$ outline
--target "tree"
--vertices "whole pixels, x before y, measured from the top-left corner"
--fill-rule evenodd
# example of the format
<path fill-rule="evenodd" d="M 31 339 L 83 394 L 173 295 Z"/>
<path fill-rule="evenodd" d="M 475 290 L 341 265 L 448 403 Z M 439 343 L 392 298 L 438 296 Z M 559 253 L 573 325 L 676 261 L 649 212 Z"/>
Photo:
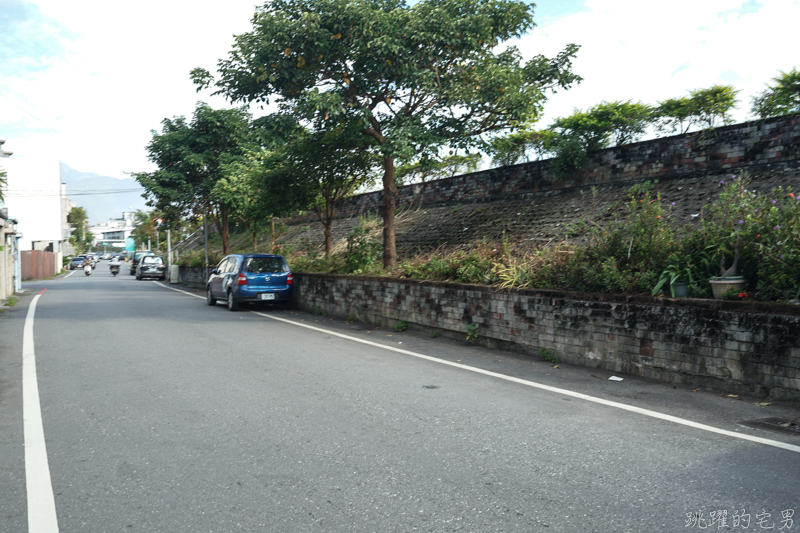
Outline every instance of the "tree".
<path fill-rule="evenodd" d="M 686 133 L 693 125 L 702 129 L 715 127 L 720 120 L 724 124 L 730 124 L 733 120 L 729 114 L 736 106 L 736 96 L 739 91 L 730 86 L 716 85 L 706 89 L 691 90 L 688 97 L 668 99 L 660 102 L 654 113 L 655 118 L 659 121 L 658 129 L 662 131 Z"/>
<path fill-rule="evenodd" d="M 763 119 L 770 117 L 796 113 L 800 113 L 800 71 L 794 68 L 788 72 L 780 71 L 779 75 L 772 78 L 773 84 L 767 86 L 766 90 L 752 99 L 751 113 Z"/>
<path fill-rule="evenodd" d="M 134 229 L 130 235 L 134 240 L 137 249 L 144 249 L 148 242 L 156 242 L 156 248 L 160 247 L 156 241 L 156 228 L 153 220 L 164 216 L 156 210 L 152 210 L 147 212 L 140 209 L 134 214 Z"/>
<path fill-rule="evenodd" d="M 571 44 L 553 60 L 538 55 L 523 65 L 517 47 L 510 46 L 498 54 L 494 51 L 501 42 L 521 35 L 533 27 L 533 6 L 519 0 L 423 0 L 410 7 L 402 0 L 273 0 L 256 11 L 251 32 L 239 35 L 227 59 L 218 61 L 219 81 L 201 68 L 191 72 L 199 91 L 213 84 L 233 102 L 265 102 L 277 96 L 283 111 L 314 130 L 336 131 L 340 135 L 351 135 L 358 149 L 380 153 L 383 169 L 384 268 L 396 267 L 394 214 L 398 192 L 395 183 L 395 160 L 415 160 L 425 154 L 435 155 L 443 145 L 462 150 L 476 143 L 484 133 L 511 128 L 539 116 L 548 91 L 569 87 L 581 79 L 571 72 L 571 61 L 579 47 Z"/>
<path fill-rule="evenodd" d="M 285 146 L 277 160 L 271 161 L 271 167 L 263 176 L 266 187 L 276 187 L 281 185 L 285 188 L 294 187 L 295 193 L 287 196 L 296 198 L 305 197 L 307 204 L 313 208 L 324 227 L 326 257 L 330 257 L 332 242 L 332 225 L 338 203 L 371 178 L 376 162 L 372 154 L 348 143 L 348 138 L 319 132 L 303 132 Z"/>
<path fill-rule="evenodd" d="M 0 169 L 0 202 L 4 202 L 5 201 L 4 194 L 4 189 L 7 185 L 7 173 L 4 169 Z"/>
<path fill-rule="evenodd" d="M 88 231 L 89 226 L 88 215 L 85 209 L 76 205 L 70 211 L 67 216 L 67 221 L 73 228 L 69 241 L 76 249 L 77 253 L 83 253 L 87 251 L 93 239 L 92 233 Z"/>
<path fill-rule="evenodd" d="M 230 241 L 229 222 L 235 203 L 225 189 L 227 184 L 223 182 L 225 166 L 242 159 L 256 146 L 250 129 L 251 115 L 244 109 L 215 110 L 200 101 L 196 107 L 191 124 L 183 116 L 163 120 L 162 133 L 152 132 L 153 138 L 147 147 L 148 158 L 159 167 L 155 172 L 134 174 L 135 179 L 144 187 L 148 204 L 162 213 L 167 222 L 173 222 L 190 215 L 198 216 L 206 211 L 215 224 L 222 239 L 224 254 L 230 254 Z"/>
<path fill-rule="evenodd" d="M 395 180 L 397 185 L 412 183 L 425 183 L 426 181 L 449 178 L 459 174 L 463 174 L 478 171 L 482 157 L 477 153 L 464 155 L 450 154 L 439 160 L 428 157 L 424 154 L 419 160 L 403 165 L 397 166 L 395 174 Z"/>
<path fill-rule="evenodd" d="M 522 130 L 493 138 L 487 146 L 486 150 L 495 166 L 507 166 L 530 161 L 532 160 L 531 152 L 539 159 L 543 159 L 553 148 L 556 134 L 548 130 L 541 130 L 537 131 L 522 129 Z"/>
<path fill-rule="evenodd" d="M 583 113 L 577 109 L 571 116 L 556 119 L 549 129 L 559 134 L 582 139 L 587 151 L 602 149 L 614 144 L 618 146 L 637 141 L 644 133 L 647 127 L 653 120 L 653 108 L 645 103 L 628 101 L 624 102 L 602 102 Z"/>

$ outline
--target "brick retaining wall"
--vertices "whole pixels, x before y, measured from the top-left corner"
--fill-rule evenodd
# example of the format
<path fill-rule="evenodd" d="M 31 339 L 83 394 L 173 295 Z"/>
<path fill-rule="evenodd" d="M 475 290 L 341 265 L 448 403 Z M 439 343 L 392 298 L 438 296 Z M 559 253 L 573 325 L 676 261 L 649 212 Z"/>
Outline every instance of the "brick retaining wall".
<path fill-rule="evenodd" d="M 343 318 L 353 314 L 358 320 L 373 324 L 379 319 L 387 327 L 403 319 L 412 328 L 438 331 L 450 337 L 465 339 L 464 327 L 476 323 L 481 344 L 536 355 L 543 348 L 564 362 L 646 377 L 665 382 L 707 386 L 737 394 L 751 393 L 781 399 L 800 399 L 800 306 L 703 300 L 679 300 L 572 293 L 546 290 L 496 290 L 490 287 L 374 277 L 295 274 L 295 296 L 300 306 L 309 309 L 321 309 L 333 316 Z"/>
<path fill-rule="evenodd" d="M 519 199 L 543 191 L 621 182 L 637 182 L 727 174 L 748 170 L 752 172 L 797 170 L 800 166 L 800 114 L 748 122 L 709 130 L 653 139 L 589 153 L 584 170 L 572 179 L 556 180 L 550 169 L 550 159 L 487 170 L 400 188 L 397 203 L 399 208 L 423 204 L 427 206 Z M 382 190 L 353 196 L 337 208 L 337 218 L 346 218 L 379 211 L 382 205 Z M 315 214 L 294 217 L 292 223 L 317 221 Z"/>

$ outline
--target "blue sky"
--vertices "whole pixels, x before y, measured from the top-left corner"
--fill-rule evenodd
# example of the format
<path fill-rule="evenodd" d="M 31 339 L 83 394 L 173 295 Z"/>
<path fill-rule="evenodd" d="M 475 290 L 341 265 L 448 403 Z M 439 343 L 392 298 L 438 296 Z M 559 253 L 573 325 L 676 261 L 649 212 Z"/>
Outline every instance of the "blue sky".
<path fill-rule="evenodd" d="M 187 75 L 194 66 L 212 69 L 231 47 L 233 35 L 248 31 L 256 0 L 230 0 L 223 4 L 181 0 L 140 0 L 132 4 L 102 0 L 3 0 L 0 15 L 0 138 L 7 141 L 3 149 L 16 152 L 13 157 L 54 156 L 77 170 L 122 178 L 129 172 L 151 170 L 144 148 L 163 118 L 191 114 L 198 99 L 220 108 L 229 105 L 219 97 L 211 97 L 208 92 L 197 94 Z M 606 101 L 631 99 L 651 103 L 718 83 L 732 84 L 741 91 L 736 120 L 747 120 L 750 99 L 779 71 L 800 67 L 796 33 L 800 23 L 800 0 L 675 0 L 651 3 L 643 0 L 541 0 L 535 10 L 537 29 L 514 43 L 526 58 L 540 53 L 551 57 L 572 41 L 583 46 L 573 67 L 586 81 L 571 90 L 552 96 L 540 125 L 544 128 L 553 118 Z"/>

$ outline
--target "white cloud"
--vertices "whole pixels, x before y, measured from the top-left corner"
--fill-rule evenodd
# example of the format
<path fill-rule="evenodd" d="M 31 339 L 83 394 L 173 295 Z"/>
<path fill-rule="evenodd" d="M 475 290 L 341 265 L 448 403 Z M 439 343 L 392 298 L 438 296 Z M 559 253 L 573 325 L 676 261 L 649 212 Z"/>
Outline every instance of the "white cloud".
<path fill-rule="evenodd" d="M 587 0 L 586 10 L 539 27 L 517 44 L 526 57 L 541 53 L 552 57 L 569 42 L 582 45 L 573 69 L 585 79 L 583 83 L 550 99 L 542 125 L 549 123 L 553 118 L 570 114 L 573 108 L 585 109 L 602 101 L 631 100 L 655 104 L 658 100 L 685 95 L 688 90 L 707 87 L 716 84 L 731 84 L 741 90 L 739 108 L 735 115 L 737 121 L 747 120 L 750 100 L 780 70 L 788 70 L 797 65 L 796 27 L 800 26 L 800 0 L 766 0 L 761 8 L 751 1 L 709 0 L 675 0 L 669 3 L 645 2 L 634 0 Z"/>
<path fill-rule="evenodd" d="M 32 72 L 0 82 L 0 91 L 43 122 L 37 120 L 0 98 L 0 136 L 7 139 L 7 147 L 19 158 L 45 152 L 54 155 L 74 168 L 122 178 L 125 172 L 151 169 L 144 148 L 150 139 L 150 129 L 160 129 L 161 119 L 178 115 L 190 116 L 198 99 L 217 107 L 230 106 L 220 97 L 212 97 L 207 93 L 197 94 L 189 78 L 189 71 L 197 66 L 213 69 L 218 59 L 225 56 L 233 43 L 233 35 L 249 30 L 255 3 L 251 0 L 212 5 L 204 2 L 145 1 L 124 4 L 101 1 L 68 2 L 48 0 L 37 0 L 37 4 L 44 14 L 55 19 L 79 35 L 73 40 L 62 43 L 65 49 L 63 59 L 45 70 Z"/>

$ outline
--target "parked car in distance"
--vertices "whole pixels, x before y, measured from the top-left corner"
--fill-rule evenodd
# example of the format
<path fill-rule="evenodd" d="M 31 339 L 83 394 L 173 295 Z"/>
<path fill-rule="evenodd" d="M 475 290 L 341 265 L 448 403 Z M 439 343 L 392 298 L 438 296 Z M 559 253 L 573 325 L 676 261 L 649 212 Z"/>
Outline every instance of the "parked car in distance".
<path fill-rule="evenodd" d="M 143 250 L 141 251 L 137 251 L 133 252 L 130 271 L 130 275 L 135 275 L 137 266 L 140 258 L 146 255 L 154 255 L 153 251 L 147 250 Z"/>
<path fill-rule="evenodd" d="M 102 255 L 102 259 L 104 260 L 108 260 L 112 259 L 112 254 L 109 252 L 107 252 Z"/>
<path fill-rule="evenodd" d="M 208 305 L 214 306 L 217 300 L 225 300 L 229 311 L 236 311 L 242 303 L 278 303 L 285 304 L 291 301 L 293 278 L 288 264 L 283 256 L 268 254 L 233 254 L 223 258 L 216 268 L 212 270 L 206 289 Z"/>
<path fill-rule="evenodd" d="M 70 260 L 70 262 L 68 268 L 70 270 L 74 270 L 82 268 L 82 265 L 84 261 L 86 256 L 84 255 L 79 255 L 74 257 Z"/>
<path fill-rule="evenodd" d="M 163 281 L 166 277 L 166 266 L 162 258 L 162 257 L 151 254 L 142 256 L 137 264 L 136 279 L 139 280 L 146 278 L 156 278 Z"/>

